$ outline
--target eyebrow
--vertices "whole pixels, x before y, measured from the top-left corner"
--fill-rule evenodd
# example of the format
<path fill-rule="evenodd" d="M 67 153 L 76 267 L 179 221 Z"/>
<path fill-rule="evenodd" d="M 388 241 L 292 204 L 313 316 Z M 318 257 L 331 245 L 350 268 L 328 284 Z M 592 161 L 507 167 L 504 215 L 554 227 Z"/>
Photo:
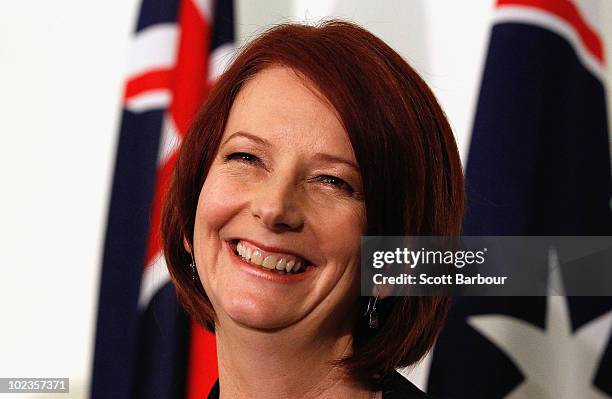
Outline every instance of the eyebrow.
<path fill-rule="evenodd" d="M 238 137 L 244 137 L 267 147 L 270 147 L 270 143 L 264 139 L 260 137 L 250 133 L 242 131 L 237 131 L 229 136 L 221 145 L 222 146 L 224 145 L 231 140 Z"/>
<path fill-rule="evenodd" d="M 350 160 L 337 156 L 325 153 L 317 153 L 314 158 L 318 160 L 323 161 L 335 163 L 341 163 L 346 165 L 352 168 L 360 174 L 360 169 L 355 163 Z M 229 136 L 221 145 L 222 146 L 224 145 L 234 138 L 243 137 L 251 140 L 267 147 L 270 147 L 271 145 L 268 141 L 254 134 L 243 131 L 237 131 Z"/>
<path fill-rule="evenodd" d="M 324 161 L 335 163 L 341 163 L 346 165 L 354 169 L 359 173 L 360 171 L 357 165 L 353 162 L 347 159 L 337 156 L 329 154 L 323 153 L 317 153 L 314 158 L 319 160 Z"/>

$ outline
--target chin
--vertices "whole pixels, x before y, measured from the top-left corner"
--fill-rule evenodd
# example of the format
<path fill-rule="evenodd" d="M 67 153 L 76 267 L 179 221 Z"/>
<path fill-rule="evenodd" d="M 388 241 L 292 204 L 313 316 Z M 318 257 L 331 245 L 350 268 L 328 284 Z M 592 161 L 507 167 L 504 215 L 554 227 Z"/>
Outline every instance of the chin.
<path fill-rule="evenodd" d="M 222 303 L 224 313 L 235 323 L 248 328 L 266 330 L 282 328 L 294 323 L 298 318 L 296 314 L 287 314 L 287 308 L 282 303 L 274 301 L 271 297 L 262 298 L 261 292 L 259 295 L 250 295 L 244 294 L 230 298 Z"/>

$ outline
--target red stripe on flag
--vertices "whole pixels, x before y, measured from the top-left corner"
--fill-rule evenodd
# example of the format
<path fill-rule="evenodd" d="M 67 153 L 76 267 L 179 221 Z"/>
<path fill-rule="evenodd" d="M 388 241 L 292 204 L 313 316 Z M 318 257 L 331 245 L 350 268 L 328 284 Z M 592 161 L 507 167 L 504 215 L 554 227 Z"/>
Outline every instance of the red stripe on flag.
<path fill-rule="evenodd" d="M 500 8 L 506 6 L 520 6 L 536 8 L 554 15 L 562 19 L 573 27 L 577 33 L 581 41 L 587 50 L 598 60 L 603 64 L 605 63 L 604 58 L 603 44 L 599 36 L 596 32 L 585 20 L 576 6 L 568 0 L 497 0 L 497 7 Z"/>
<path fill-rule="evenodd" d="M 194 322 L 192 322 L 191 333 L 191 356 L 188 364 L 187 393 L 187 399 L 205 399 L 216 380 L 218 373 L 215 335 Z"/>
<path fill-rule="evenodd" d="M 171 69 L 162 69 L 158 70 L 154 70 L 132 78 L 128 80 L 125 88 L 124 101 L 126 101 L 135 96 L 151 90 L 170 89 L 172 82 L 172 78 L 174 71 Z"/>
<path fill-rule="evenodd" d="M 210 28 L 208 21 L 204 20 L 192 0 L 183 0 L 181 4 L 179 17 L 180 29 L 180 41 L 178 51 L 176 70 L 176 78 L 173 88 L 173 100 L 169 111 L 181 136 L 185 134 L 197 110 L 210 91 L 208 84 L 208 69 L 210 46 Z"/>

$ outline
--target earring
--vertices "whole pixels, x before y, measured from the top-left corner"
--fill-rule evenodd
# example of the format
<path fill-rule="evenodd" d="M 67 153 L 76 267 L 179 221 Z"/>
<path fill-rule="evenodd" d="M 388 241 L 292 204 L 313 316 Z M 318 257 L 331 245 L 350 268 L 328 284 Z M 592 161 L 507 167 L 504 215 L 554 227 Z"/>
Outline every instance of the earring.
<path fill-rule="evenodd" d="M 190 266 L 191 270 L 192 278 L 193 283 L 195 284 L 196 277 L 196 273 L 195 260 L 193 254 L 194 253 L 190 253 L 192 260 L 192 261 L 189 266 Z"/>
<path fill-rule="evenodd" d="M 378 298 L 378 294 L 377 293 L 376 297 L 371 297 L 369 299 L 367 309 L 364 315 L 364 316 L 368 315 L 368 325 L 370 329 L 378 329 L 379 325 L 378 313 L 376 310 L 376 306 Z M 374 298 L 374 301 L 372 305 L 372 299 Z"/>

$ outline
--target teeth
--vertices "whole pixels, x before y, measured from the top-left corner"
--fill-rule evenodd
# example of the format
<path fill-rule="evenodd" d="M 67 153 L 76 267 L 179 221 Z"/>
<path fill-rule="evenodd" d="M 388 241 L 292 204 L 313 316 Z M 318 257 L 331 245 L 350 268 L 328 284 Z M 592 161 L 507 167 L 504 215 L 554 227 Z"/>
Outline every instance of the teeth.
<path fill-rule="evenodd" d="M 274 269 L 276 265 L 277 261 L 277 257 L 272 255 L 270 255 L 265 258 L 262 264 L 262 266 L 268 269 Z"/>
<path fill-rule="evenodd" d="M 250 262 L 255 264 L 258 265 L 262 265 L 263 257 L 262 253 L 258 250 L 254 250 L 250 259 Z"/>
<path fill-rule="evenodd" d="M 238 243 L 237 248 L 237 250 L 238 254 L 246 260 L 250 260 L 252 252 L 252 250 L 241 243 Z"/>
<path fill-rule="evenodd" d="M 236 251 L 244 260 L 256 265 L 263 267 L 269 270 L 276 270 L 281 274 L 292 272 L 297 272 L 301 269 L 303 264 L 302 260 L 296 259 L 295 258 L 288 260 L 286 258 L 275 255 L 269 255 L 264 258 L 264 254 L 259 250 L 251 248 L 239 241 L 236 247 Z"/>
<path fill-rule="evenodd" d="M 286 271 L 291 271 L 295 263 L 295 260 L 289 260 L 291 261 L 287 262 L 286 267 Z"/>

